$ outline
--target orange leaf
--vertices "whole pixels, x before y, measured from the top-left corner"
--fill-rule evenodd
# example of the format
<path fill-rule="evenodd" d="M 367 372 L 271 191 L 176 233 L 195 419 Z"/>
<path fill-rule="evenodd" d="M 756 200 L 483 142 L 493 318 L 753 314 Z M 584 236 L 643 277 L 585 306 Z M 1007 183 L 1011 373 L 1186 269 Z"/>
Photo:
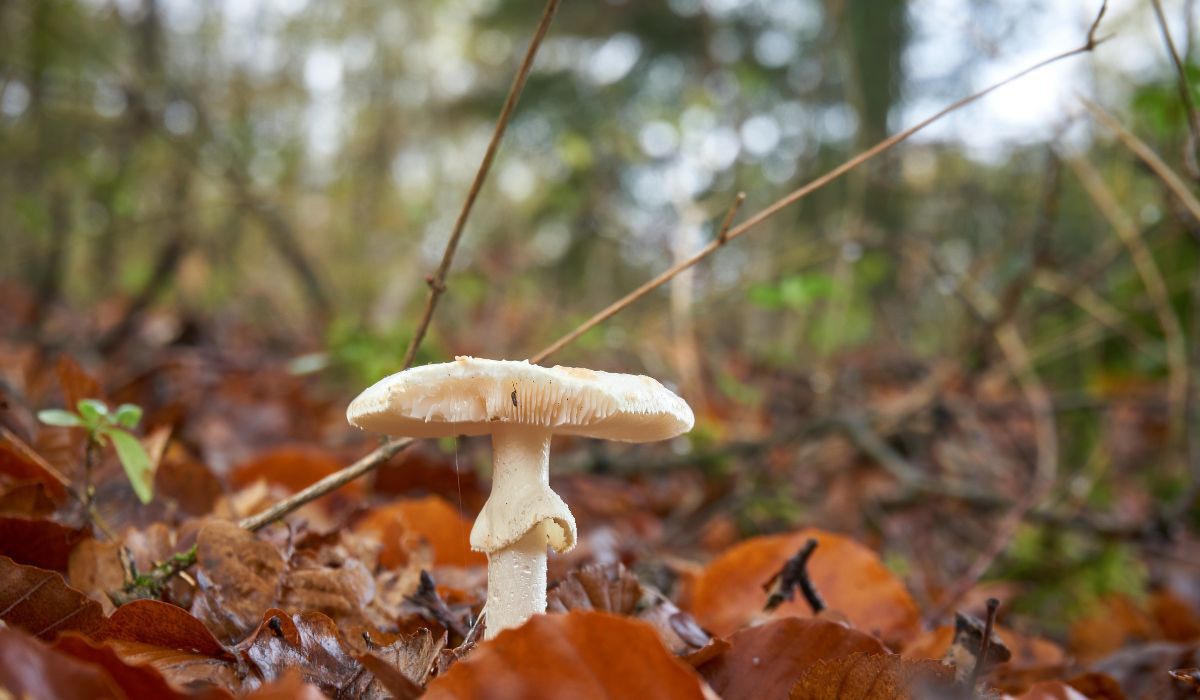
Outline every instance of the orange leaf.
<path fill-rule="evenodd" d="M 74 412 L 79 401 L 83 399 L 94 399 L 105 400 L 105 395 L 98 380 L 88 373 L 70 356 L 62 355 L 54 368 L 64 395 L 65 408 Z"/>
<path fill-rule="evenodd" d="M 808 564 L 808 571 L 817 590 L 832 610 L 843 613 L 857 628 L 876 634 L 889 644 L 901 643 L 915 636 L 920 627 L 918 608 L 902 582 L 885 567 L 874 552 L 846 537 L 813 529 L 806 529 L 794 533 L 752 538 L 728 550 L 708 565 L 695 581 L 691 599 L 692 611 L 701 624 L 722 637 L 751 622 L 781 616 L 812 616 L 807 603 L 800 599 L 783 603 L 772 614 L 761 611 L 767 597 L 762 587 L 810 538 L 818 539 L 818 546 Z"/>
<path fill-rule="evenodd" d="M 797 682 L 791 691 L 790 700 L 907 700 L 914 697 L 925 697 L 925 693 L 915 694 L 914 689 L 926 683 L 948 684 L 952 679 L 949 669 L 935 662 L 910 660 L 894 654 L 871 655 L 865 654 L 854 654 L 838 658 L 823 660 L 813 665 Z"/>
<path fill-rule="evenodd" d="M 525 700 L 588 700 L 606 698 L 702 699 L 702 684 L 695 674 L 666 650 L 649 624 L 603 613 L 578 611 L 560 615 L 537 615 L 521 627 L 504 631 L 481 645 L 430 684 L 424 697 L 428 700 L 487 698 L 521 698 Z"/>
<path fill-rule="evenodd" d="M 699 666 L 698 670 L 721 697 L 730 700 L 757 698 L 785 698 L 797 679 L 814 664 L 823 659 L 836 658 L 858 653 L 884 654 L 886 649 L 879 640 L 839 623 L 821 619 L 807 619 L 788 617 L 738 631 L 729 638 L 730 647 L 722 653 Z"/>
<path fill-rule="evenodd" d="M 47 640 L 62 632 L 73 630 L 85 633 L 91 633 L 104 622 L 101 606 L 81 592 L 68 586 L 60 573 L 18 564 L 8 557 L 0 556 L 0 620 L 11 626 Z"/>
<path fill-rule="evenodd" d="M 245 487 L 260 479 L 283 486 L 294 493 L 341 469 L 343 463 L 333 454 L 314 447 L 295 446 L 275 448 L 259 454 L 251 460 L 238 465 L 231 474 L 231 482 L 235 488 Z M 360 481 L 352 481 L 333 493 L 346 494 L 362 493 L 363 486 Z"/>
<path fill-rule="evenodd" d="M 404 499 L 374 510 L 364 517 L 355 527 L 356 532 L 373 534 L 384 545 L 380 555 L 380 563 L 387 568 L 397 568 L 406 564 L 413 544 L 410 539 L 417 536 L 428 542 L 434 551 L 434 564 L 445 566 L 482 566 L 487 564 L 486 555 L 470 550 L 469 539 L 471 524 L 462 517 L 454 506 L 439 496 L 431 495 L 420 499 Z"/>

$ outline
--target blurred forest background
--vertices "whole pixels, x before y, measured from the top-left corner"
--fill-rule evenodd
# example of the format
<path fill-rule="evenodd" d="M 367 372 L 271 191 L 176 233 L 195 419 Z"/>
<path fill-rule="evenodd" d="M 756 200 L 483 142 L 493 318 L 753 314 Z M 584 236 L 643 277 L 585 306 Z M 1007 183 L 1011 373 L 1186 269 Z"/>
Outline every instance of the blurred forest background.
<path fill-rule="evenodd" d="M 564 470 L 640 478 L 686 467 L 706 476 L 680 531 L 708 548 L 806 523 L 848 532 L 879 547 L 924 605 L 932 606 L 977 564 L 1014 605 L 1057 634 L 1115 592 L 1137 597 L 1168 580 L 1199 600 L 1194 559 L 1179 553 L 1195 529 L 1200 448 L 1195 373 L 1200 366 L 1200 223 L 1145 165 L 1081 105 L 1079 95 L 1096 101 L 1155 149 L 1195 189 L 1195 151 L 1178 82 L 1150 2 L 1116 0 L 1099 31 L 1113 39 L 973 104 L 778 215 L 553 357 L 551 362 L 652 375 L 685 394 L 699 416 L 696 431 L 665 449 L 594 445 L 559 456 Z M 6 0 L 0 3 L 0 286 L 6 390 L 18 395 L 32 353 L 70 353 L 116 388 L 132 385 L 169 355 L 201 350 L 240 372 L 283 372 L 329 402 L 309 441 L 340 447 L 368 444 L 347 430 L 338 413 L 360 388 L 399 368 L 438 261 L 542 5 L 530 0 L 328 3 L 309 0 Z M 739 220 L 892 133 L 1028 64 L 1081 44 L 1099 3 L 1056 0 L 612 0 L 565 3 L 550 29 L 460 249 L 418 363 L 465 355 L 526 358 L 612 301 L 711 240 L 737 191 L 748 195 Z M 301 431 L 248 420 L 215 438 L 197 418 L 180 431 L 218 474 L 251 454 L 246 429 L 260 445 L 291 440 Z M 1189 80 L 1197 80 L 1194 1 L 1162 3 Z"/>

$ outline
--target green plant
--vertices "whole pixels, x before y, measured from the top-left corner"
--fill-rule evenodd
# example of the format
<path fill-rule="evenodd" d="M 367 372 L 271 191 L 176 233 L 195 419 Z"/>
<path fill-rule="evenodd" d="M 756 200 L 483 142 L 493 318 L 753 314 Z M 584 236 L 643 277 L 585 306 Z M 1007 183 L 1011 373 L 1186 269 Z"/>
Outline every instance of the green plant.
<path fill-rule="evenodd" d="M 134 404 L 122 404 L 111 412 L 105 402 L 95 399 L 81 399 L 77 405 L 77 412 L 60 409 L 51 409 L 40 411 L 37 418 L 43 423 L 54 426 L 86 429 L 88 436 L 88 451 L 85 458 L 89 484 L 84 485 L 88 492 L 86 496 L 90 502 L 90 472 L 93 448 L 105 447 L 110 440 L 129 481 L 141 503 L 149 503 L 153 497 L 153 466 L 147 453 L 137 438 L 127 430 L 137 426 L 141 419 L 143 410 Z"/>

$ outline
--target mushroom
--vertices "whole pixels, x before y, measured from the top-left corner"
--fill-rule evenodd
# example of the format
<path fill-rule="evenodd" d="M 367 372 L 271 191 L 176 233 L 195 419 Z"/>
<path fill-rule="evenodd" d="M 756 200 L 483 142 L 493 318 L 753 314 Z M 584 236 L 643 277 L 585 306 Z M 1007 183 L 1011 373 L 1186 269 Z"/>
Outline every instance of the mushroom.
<path fill-rule="evenodd" d="M 549 369 L 523 361 L 500 361 L 459 356 L 453 362 L 421 366 L 388 376 L 360 394 L 350 405 L 346 415 L 352 425 L 375 432 L 416 438 L 491 434 L 493 447 L 492 492 L 471 529 L 470 546 L 488 555 L 487 638 L 506 628 L 519 626 L 533 614 L 546 612 L 546 545 L 561 553 L 570 550 L 576 543 L 576 521 L 564 501 L 549 487 L 549 452 L 552 435 L 563 434 L 630 442 L 650 442 L 674 437 L 692 429 L 695 417 L 686 402 L 652 378 L 557 366 Z"/>

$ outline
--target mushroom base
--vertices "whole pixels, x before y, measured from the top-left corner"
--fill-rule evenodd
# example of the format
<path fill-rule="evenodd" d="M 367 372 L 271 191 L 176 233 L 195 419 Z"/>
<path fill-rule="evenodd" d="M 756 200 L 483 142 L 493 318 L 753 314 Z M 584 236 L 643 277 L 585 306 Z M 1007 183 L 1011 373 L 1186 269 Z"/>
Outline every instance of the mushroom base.
<path fill-rule="evenodd" d="M 547 536 L 544 531 L 545 523 L 539 523 L 513 545 L 488 554 L 488 587 L 486 607 L 487 614 L 485 638 L 492 638 L 505 629 L 519 626 L 534 614 L 544 613 L 546 609 L 547 565 Z"/>

